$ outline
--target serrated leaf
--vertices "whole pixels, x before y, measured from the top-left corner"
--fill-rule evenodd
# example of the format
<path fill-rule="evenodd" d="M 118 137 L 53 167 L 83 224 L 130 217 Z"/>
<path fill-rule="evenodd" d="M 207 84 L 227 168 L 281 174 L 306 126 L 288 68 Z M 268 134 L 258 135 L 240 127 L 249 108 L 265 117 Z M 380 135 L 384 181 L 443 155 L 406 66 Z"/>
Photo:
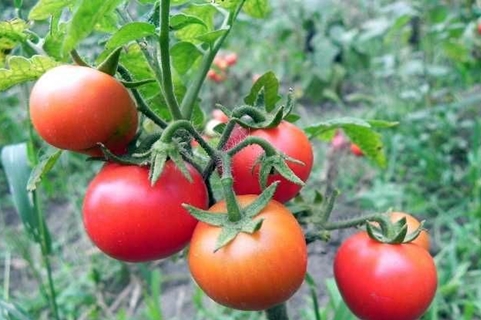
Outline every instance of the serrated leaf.
<path fill-rule="evenodd" d="M 192 66 L 196 61 L 196 60 L 202 56 L 201 52 L 193 43 L 189 42 L 182 41 L 177 43 L 171 48 L 172 64 L 175 69 L 179 74 L 184 75 Z"/>
<path fill-rule="evenodd" d="M 104 18 L 115 10 L 115 8 L 124 0 L 81 0 L 73 15 L 73 16 L 68 25 L 67 32 L 63 45 L 63 51 L 68 52 L 75 48 L 79 42 L 89 35 Z"/>
<path fill-rule="evenodd" d="M 53 167 L 59 158 L 62 153 L 62 150 L 58 150 L 54 152 L 46 155 L 41 158 L 39 162 L 32 171 L 27 184 L 27 191 L 34 191 L 37 187 L 38 184 L 42 179 Z"/>
<path fill-rule="evenodd" d="M 63 10 L 65 8 L 72 6 L 75 2 L 75 0 L 39 0 L 32 9 L 29 14 L 28 17 L 29 20 L 43 20 L 47 19 L 51 16 L 55 16 L 60 14 Z"/>
<path fill-rule="evenodd" d="M 275 108 L 275 104 L 280 100 L 279 91 L 279 82 L 274 73 L 270 71 L 261 76 L 254 84 L 251 89 L 249 94 L 244 98 L 244 102 L 249 105 L 254 106 L 258 105 L 259 96 L 262 94 L 262 103 L 267 111 L 271 111 Z"/>
<path fill-rule="evenodd" d="M 269 5 L 269 1 L 267 0 L 247 0 L 243 7 L 243 11 L 248 15 L 254 18 L 258 18 L 261 19 L 267 17 L 271 10 Z"/>
<path fill-rule="evenodd" d="M 196 39 L 204 43 L 206 43 L 210 45 L 212 45 L 228 31 L 227 27 L 226 29 L 221 29 L 206 33 L 196 37 Z"/>
<path fill-rule="evenodd" d="M 182 13 L 181 13 L 171 17 L 170 22 L 170 28 L 175 31 L 176 31 L 193 24 L 199 24 L 207 28 L 207 26 L 204 22 L 204 21 L 199 18 L 195 16 L 189 15 Z"/>
<path fill-rule="evenodd" d="M 7 179 L 10 191 L 12 195 L 14 204 L 16 209 L 19 214 L 27 234 L 34 241 L 38 243 L 42 242 L 41 224 L 43 224 L 43 229 L 48 253 L 51 249 L 51 243 L 49 234 L 42 216 L 41 219 L 38 213 L 38 209 L 35 205 L 34 200 L 34 193 L 27 191 L 27 184 L 30 176 L 31 170 L 28 160 L 27 147 L 26 143 L 5 146 L 2 150 L 1 155 L 1 160 Z"/>
<path fill-rule="evenodd" d="M 112 36 L 106 44 L 106 49 L 110 50 L 128 43 L 135 40 L 150 36 L 155 36 L 156 34 L 155 26 L 149 23 L 141 22 L 133 22 L 127 24 L 123 26 L 115 33 Z"/>
<path fill-rule="evenodd" d="M 15 85 L 28 81 L 37 79 L 48 70 L 60 64 L 49 57 L 43 56 L 34 56 L 29 59 L 18 56 L 13 56 L 6 60 L 10 69 L 0 69 L 0 91 L 5 90 Z"/>
<path fill-rule="evenodd" d="M 0 21 L 0 48 L 4 48 L 4 46 L 7 40 L 13 42 L 19 42 L 23 41 L 27 38 L 27 34 L 25 32 L 28 28 L 27 22 L 23 20 L 19 19 L 15 19 L 8 21 Z"/>

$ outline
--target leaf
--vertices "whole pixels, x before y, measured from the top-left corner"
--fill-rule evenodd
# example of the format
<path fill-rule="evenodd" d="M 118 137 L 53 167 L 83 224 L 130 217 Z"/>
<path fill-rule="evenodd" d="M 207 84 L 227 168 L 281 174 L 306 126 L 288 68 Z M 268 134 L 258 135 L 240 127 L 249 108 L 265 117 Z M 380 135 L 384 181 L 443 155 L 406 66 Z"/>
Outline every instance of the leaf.
<path fill-rule="evenodd" d="M 127 24 L 123 26 L 115 33 L 112 36 L 106 44 L 106 49 L 110 50 L 135 40 L 150 36 L 155 36 L 156 34 L 155 26 L 149 23 L 141 22 L 133 22 Z"/>
<path fill-rule="evenodd" d="M 207 33 L 201 35 L 196 37 L 196 39 L 208 44 L 212 46 L 215 42 L 225 34 L 229 29 L 225 28 L 227 29 L 221 29 L 217 30 Z"/>
<path fill-rule="evenodd" d="M 79 5 L 76 9 L 67 27 L 67 33 L 63 45 L 63 52 L 68 52 L 75 48 L 79 42 L 89 35 L 95 28 L 97 24 L 103 20 L 105 16 L 109 15 L 123 0 L 81 0 Z"/>
<path fill-rule="evenodd" d="M 170 28 L 175 31 L 176 31 L 193 24 L 199 24 L 207 28 L 207 26 L 204 22 L 204 21 L 199 18 L 195 16 L 194 16 L 181 13 L 171 17 L 170 22 Z"/>
<path fill-rule="evenodd" d="M 15 19 L 10 21 L 0 21 L 0 66 L 4 66 L 3 65 L 7 56 L 18 44 L 26 41 L 27 37 L 25 30 L 27 30 L 27 23 L 20 19 Z"/>
<path fill-rule="evenodd" d="M 1 159 L 15 207 L 20 216 L 26 232 L 33 241 L 40 243 L 42 239 L 42 235 L 40 226 L 44 225 L 44 234 L 48 249 L 46 250 L 50 253 L 51 247 L 50 237 L 43 217 L 39 217 L 38 210 L 34 202 L 34 193 L 28 192 L 26 188 L 31 172 L 31 168 L 28 162 L 27 147 L 26 143 L 5 146 L 2 150 L 1 155 Z"/>
<path fill-rule="evenodd" d="M 32 9 L 29 14 L 28 17 L 29 20 L 43 20 L 47 19 L 51 16 L 56 16 L 61 14 L 64 8 L 72 6 L 76 2 L 73 0 L 39 0 Z"/>
<path fill-rule="evenodd" d="M 383 144 L 380 134 L 375 131 L 373 127 L 377 127 L 381 128 L 393 126 L 397 123 L 391 122 L 387 122 L 376 120 L 372 120 L 368 121 L 356 118 L 345 117 L 330 120 L 316 124 L 305 129 L 305 131 L 310 138 L 318 137 L 321 138 L 332 135 L 335 129 L 342 128 L 351 141 L 359 146 L 365 155 L 372 160 L 379 166 L 383 168 L 386 166 L 386 160 L 383 148 Z"/>
<path fill-rule="evenodd" d="M 56 150 L 55 152 L 45 155 L 41 158 L 39 162 L 32 171 L 27 184 L 27 191 L 34 191 L 37 187 L 38 183 L 40 183 L 42 179 L 53 167 L 56 163 L 62 153 L 62 150 Z"/>
<path fill-rule="evenodd" d="M 268 112 L 273 110 L 280 97 L 278 93 L 279 91 L 279 82 L 274 73 L 270 71 L 261 76 L 254 84 L 251 89 L 250 93 L 244 98 L 244 102 L 249 105 L 253 106 L 257 106 L 259 103 L 259 99 L 261 98 L 263 104 Z"/>
<path fill-rule="evenodd" d="M 201 35 L 210 32 L 214 30 L 214 17 L 217 11 L 213 5 L 209 4 L 205 4 L 201 5 L 191 5 L 182 12 L 186 15 L 194 17 L 204 22 L 203 24 L 190 24 L 175 32 L 175 36 L 182 41 L 199 42 L 196 38 Z"/>
<path fill-rule="evenodd" d="M 178 42 L 171 48 L 172 64 L 175 69 L 179 74 L 184 75 L 192 66 L 196 60 L 202 56 L 202 54 L 198 48 L 194 44 L 190 42 Z"/>
<path fill-rule="evenodd" d="M 43 56 L 34 56 L 29 59 L 18 56 L 12 56 L 7 61 L 8 69 L 0 69 L 0 91 L 5 90 L 15 85 L 28 81 L 37 79 L 48 70 L 60 64 L 49 57 Z"/>
<path fill-rule="evenodd" d="M 271 10 L 270 9 L 268 0 L 247 0 L 243 7 L 243 11 L 248 15 L 254 18 L 258 18 L 261 19 L 267 17 Z"/>

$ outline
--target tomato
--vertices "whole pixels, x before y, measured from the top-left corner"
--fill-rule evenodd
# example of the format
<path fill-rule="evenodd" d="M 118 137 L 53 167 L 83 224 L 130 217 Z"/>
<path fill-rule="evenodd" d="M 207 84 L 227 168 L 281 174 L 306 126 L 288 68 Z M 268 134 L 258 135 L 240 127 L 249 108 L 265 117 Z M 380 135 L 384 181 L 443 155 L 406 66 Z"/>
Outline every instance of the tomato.
<path fill-rule="evenodd" d="M 360 157 L 364 155 L 362 150 L 361 150 L 359 146 L 353 143 L 351 143 L 350 147 L 351 153 L 355 155 L 356 156 Z"/>
<path fill-rule="evenodd" d="M 350 237 L 342 244 L 337 253 L 334 262 L 334 276 L 342 297 L 352 312 L 362 320 L 416 320 L 427 310 L 435 295 L 437 284 L 437 274 L 434 260 L 426 250 L 417 245 L 411 243 L 403 244 L 385 244 L 369 238 L 366 232 L 360 232 Z"/>
<path fill-rule="evenodd" d="M 276 148 L 293 158 L 303 162 L 304 164 L 299 164 L 287 161 L 287 164 L 291 169 L 302 181 L 306 181 L 310 174 L 313 162 L 313 152 L 312 147 L 307 137 L 301 129 L 286 121 L 282 121 L 277 127 L 269 129 L 259 129 L 249 131 L 238 126 L 234 131 L 229 141 L 226 145 L 226 148 L 230 148 L 237 143 L 244 137 L 248 135 L 262 138 L 268 141 Z M 261 188 L 259 182 L 259 167 L 257 160 L 264 152 L 260 146 L 256 145 L 252 145 L 243 149 L 232 157 L 232 173 L 234 180 L 233 187 L 237 195 L 250 194 L 261 194 Z M 268 176 L 268 186 L 275 181 L 280 181 L 274 196 L 274 199 L 280 202 L 286 202 L 295 197 L 301 188 L 301 186 L 287 180 L 277 173 Z"/>
<path fill-rule="evenodd" d="M 418 220 L 411 215 L 406 213 L 400 212 L 392 212 L 390 215 L 391 221 L 395 222 L 399 220 L 404 217 L 406 218 L 407 224 L 408 233 L 410 233 L 414 231 L 419 227 L 420 223 Z M 423 230 L 416 239 L 411 242 L 422 247 L 428 251 L 429 251 L 430 243 L 429 235 L 427 231 Z"/>
<path fill-rule="evenodd" d="M 226 78 L 224 74 L 216 72 L 215 70 L 211 69 L 210 69 L 207 74 L 207 77 L 211 80 L 218 83 L 224 81 Z"/>
<path fill-rule="evenodd" d="M 222 123 L 227 123 L 229 120 L 228 116 L 221 110 L 219 109 L 214 109 L 212 112 L 212 118 L 221 122 Z"/>
<path fill-rule="evenodd" d="M 157 183 L 152 187 L 148 178 L 149 171 L 148 167 L 128 166 L 110 163 L 105 165 L 89 185 L 83 202 L 83 220 L 86 231 L 93 243 L 103 252 L 116 259 L 131 262 L 139 262 L 159 259 L 167 257 L 183 249 L 189 241 L 197 222 L 182 206 L 184 202 L 205 210 L 208 206 L 208 197 L 206 188 L 201 175 L 190 164 L 186 164 L 193 179 L 192 184 L 183 176 L 173 162 L 168 160 Z"/>
<path fill-rule="evenodd" d="M 224 58 L 225 63 L 226 61 L 227 66 L 232 66 L 236 64 L 237 62 L 238 57 L 236 53 L 234 52 L 227 54 Z"/>
<path fill-rule="evenodd" d="M 34 127 L 40 136 L 47 142 L 57 148 L 85 153 L 91 155 L 102 155 L 96 143 L 101 142 L 114 153 L 125 153 L 127 144 L 135 137 L 138 123 L 138 118 L 135 104 L 125 87 L 114 78 L 102 72 L 88 67 L 69 65 L 64 65 L 53 68 L 40 77 L 33 87 L 30 96 L 30 116 Z"/>
<path fill-rule="evenodd" d="M 221 70 L 225 70 L 227 69 L 229 65 L 227 61 L 226 61 L 224 57 L 220 56 L 216 56 L 213 61 L 214 66 L 218 67 Z"/>
<path fill-rule="evenodd" d="M 252 234 L 239 233 L 236 238 L 214 253 L 214 251 L 221 229 L 199 221 L 192 237 L 188 255 L 188 264 L 193 277 L 196 282 L 209 297 L 222 305 L 241 310 L 264 310 L 288 300 L 298 289 L 301 285 L 305 276 L 307 265 L 307 249 L 302 229 L 290 211 L 284 205 L 272 200 L 254 219 L 264 219 L 261 229 Z M 256 200 L 257 195 L 244 195 L 237 198 L 242 208 Z M 208 210 L 213 213 L 226 212 L 226 205 L 223 201 L 217 203 Z"/>
<path fill-rule="evenodd" d="M 331 142 L 332 149 L 339 150 L 343 149 L 347 142 L 347 140 L 343 133 L 340 131 L 336 131 L 336 133 Z"/>
<path fill-rule="evenodd" d="M 478 23 L 477 27 L 477 31 L 480 36 L 481 34 L 481 23 Z"/>

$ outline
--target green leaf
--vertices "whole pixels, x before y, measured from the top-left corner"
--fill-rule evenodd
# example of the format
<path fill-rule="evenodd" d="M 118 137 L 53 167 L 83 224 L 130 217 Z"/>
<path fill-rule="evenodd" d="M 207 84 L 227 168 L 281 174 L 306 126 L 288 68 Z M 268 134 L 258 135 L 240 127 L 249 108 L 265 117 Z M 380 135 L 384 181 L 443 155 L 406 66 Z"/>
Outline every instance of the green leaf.
<path fill-rule="evenodd" d="M 258 106 L 260 100 L 267 111 L 271 111 L 275 108 L 275 104 L 279 101 L 280 97 L 278 91 L 279 93 L 279 82 L 274 73 L 270 71 L 261 76 L 254 84 L 251 89 L 250 93 L 244 98 L 244 102 L 249 105 L 254 106 Z"/>
<path fill-rule="evenodd" d="M 251 204 L 244 208 L 245 213 L 246 217 L 251 218 L 255 217 L 258 214 L 265 208 L 270 201 L 271 201 L 276 189 L 279 184 L 279 181 L 275 181 L 264 190 Z"/>
<path fill-rule="evenodd" d="M 175 32 L 175 36 L 182 41 L 198 42 L 197 37 L 203 34 L 213 31 L 214 25 L 214 17 L 217 12 L 216 8 L 210 4 L 204 4 L 202 5 L 192 5 L 186 8 L 183 12 L 186 15 L 194 17 L 204 22 L 203 24 L 190 24 Z"/>
<path fill-rule="evenodd" d="M 67 32 L 63 45 L 63 49 L 64 53 L 68 52 L 75 48 L 79 42 L 88 36 L 103 19 L 115 10 L 115 8 L 124 0 L 82 0 L 73 14 L 73 16 L 68 25 Z"/>
<path fill-rule="evenodd" d="M 14 19 L 9 21 L 0 21 L 0 48 L 4 48 L 5 44 L 10 41 L 15 43 L 24 41 L 27 37 L 27 34 L 25 32 L 28 28 L 27 22 L 23 20 L 19 19 Z"/>
<path fill-rule="evenodd" d="M 197 36 L 196 39 L 200 41 L 208 44 L 212 46 L 215 42 L 225 34 L 229 29 L 225 28 L 227 29 L 221 29 L 210 32 Z"/>
<path fill-rule="evenodd" d="M 41 56 L 34 56 L 29 59 L 18 56 L 12 56 L 7 61 L 8 69 L 0 69 L 0 91 L 5 90 L 15 85 L 28 81 L 37 79 L 48 70 L 60 64 L 49 57 Z"/>
<path fill-rule="evenodd" d="M 199 24 L 207 28 L 207 26 L 204 22 L 204 21 L 199 18 L 195 16 L 194 16 L 181 13 L 171 17 L 170 22 L 170 28 L 175 31 L 176 31 L 193 24 Z"/>
<path fill-rule="evenodd" d="M 27 184 L 30 176 L 31 170 L 28 160 L 27 147 L 26 143 L 5 146 L 2 150 L 1 155 L 1 159 L 15 207 L 20 216 L 26 232 L 33 241 L 40 243 L 42 239 L 42 235 L 40 226 L 43 225 L 49 253 L 51 249 L 50 237 L 43 217 L 39 217 L 38 210 L 34 202 L 34 193 L 27 192 Z"/>
<path fill-rule="evenodd" d="M 228 219 L 228 217 L 227 213 L 214 213 L 204 210 L 202 210 L 187 204 L 183 204 L 182 206 L 186 209 L 187 209 L 190 214 L 198 220 L 210 225 L 219 227 L 227 223 Z"/>
<path fill-rule="evenodd" d="M 72 6 L 75 2 L 75 0 L 39 0 L 32 9 L 29 14 L 28 17 L 29 20 L 43 20 L 47 19 L 51 16 L 56 16 L 62 13 L 65 8 Z"/>
<path fill-rule="evenodd" d="M 53 167 L 56 163 L 62 153 L 62 150 L 56 150 L 55 152 L 47 154 L 42 157 L 39 162 L 32 171 L 27 184 L 27 191 L 34 191 L 37 187 L 38 183 L 40 183 L 42 179 Z"/>
<path fill-rule="evenodd" d="M 345 117 L 330 120 L 316 124 L 305 129 L 305 131 L 310 138 L 316 137 L 321 138 L 332 135 L 335 129 L 342 128 L 351 141 L 359 146 L 365 155 L 372 160 L 379 166 L 383 168 L 386 166 L 386 162 L 381 135 L 375 131 L 373 127 L 385 128 L 395 125 L 395 123 L 385 122 L 377 120 L 372 120 L 368 121 L 356 118 Z"/>
<path fill-rule="evenodd" d="M 151 24 L 143 22 L 133 22 L 127 24 L 123 26 L 115 33 L 112 36 L 106 44 L 106 49 L 110 50 L 135 40 L 150 36 L 155 36 L 156 34 L 155 26 Z"/>
<path fill-rule="evenodd" d="M 247 0 L 243 7 L 243 11 L 248 15 L 254 18 L 258 18 L 261 19 L 267 17 L 267 16 L 270 12 L 269 1 L 267 0 Z"/>
<path fill-rule="evenodd" d="M 228 226 L 224 226 L 221 230 L 221 231 L 216 241 L 216 245 L 214 251 L 215 252 L 217 251 L 226 245 L 230 242 L 235 239 L 239 232 L 236 228 L 232 228 Z"/>
<path fill-rule="evenodd" d="M 190 69 L 197 59 L 201 57 L 202 55 L 201 51 L 191 42 L 177 42 L 171 49 L 172 62 L 173 66 L 179 74 L 184 75 Z"/>

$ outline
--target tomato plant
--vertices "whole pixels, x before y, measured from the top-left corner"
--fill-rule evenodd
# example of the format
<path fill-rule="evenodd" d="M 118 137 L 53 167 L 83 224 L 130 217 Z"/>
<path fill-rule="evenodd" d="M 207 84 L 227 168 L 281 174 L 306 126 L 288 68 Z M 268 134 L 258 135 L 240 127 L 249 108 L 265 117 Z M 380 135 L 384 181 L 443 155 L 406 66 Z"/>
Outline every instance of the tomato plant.
<path fill-rule="evenodd" d="M 192 238 L 188 256 L 189 267 L 194 279 L 206 294 L 218 303 L 234 308 L 244 310 L 263 310 L 274 306 L 287 300 L 295 293 L 302 283 L 306 272 L 307 262 L 306 245 L 301 227 L 288 209 L 276 201 L 272 201 L 255 217 L 263 220 L 262 227 L 252 234 L 241 233 L 231 242 L 215 252 L 217 239 L 222 229 L 199 221 Z M 244 207 L 253 202 L 256 196 L 252 195 L 237 196 L 240 206 Z M 226 212 L 226 203 L 222 200 L 208 210 L 213 213 Z"/>
<path fill-rule="evenodd" d="M 97 156 L 102 154 L 96 143 L 102 143 L 109 149 L 115 153 L 124 153 L 128 144 L 133 138 L 137 130 L 138 118 L 135 104 L 124 86 L 113 77 L 102 72 L 89 67 L 69 65 L 62 65 L 49 70 L 35 83 L 30 95 L 30 112 L 31 120 L 38 134 L 46 141 L 57 148 L 75 151 Z"/>
<path fill-rule="evenodd" d="M 206 187 L 200 174 L 191 166 L 187 165 L 189 172 L 193 180 L 191 184 L 171 161 L 167 161 L 161 176 L 153 187 L 148 179 L 149 169 L 145 167 L 120 165 L 116 164 L 106 164 L 89 185 L 85 197 L 83 207 L 83 219 L 85 228 L 91 240 L 101 250 L 110 256 L 119 260 L 134 262 L 154 260 L 167 257 L 183 249 L 189 241 L 197 221 L 182 206 L 183 202 L 202 208 L 206 208 L 208 203 Z"/>
<path fill-rule="evenodd" d="M 407 226 L 408 233 L 415 231 L 420 225 L 420 222 L 416 218 L 409 214 L 402 212 L 392 212 L 390 215 L 391 221 L 396 222 L 403 218 L 406 218 Z M 429 233 L 425 230 L 423 230 L 416 239 L 411 242 L 420 246 L 429 251 L 430 245 Z"/>
<path fill-rule="evenodd" d="M 253 136 L 263 138 L 288 156 L 302 162 L 303 164 L 296 163 L 287 161 L 287 163 L 290 168 L 302 181 L 306 181 L 310 174 L 313 163 L 313 153 L 311 144 L 304 132 L 294 125 L 286 121 L 282 121 L 277 127 L 266 129 L 247 130 L 241 127 L 237 127 L 226 147 L 231 147 L 240 141 L 242 137 Z M 262 148 L 256 145 L 252 145 L 243 149 L 232 157 L 232 173 L 234 180 L 234 189 L 236 193 L 240 195 L 247 194 L 261 194 L 261 188 L 259 182 L 259 167 L 258 159 L 263 153 Z M 301 186 L 289 181 L 275 172 L 268 177 L 268 185 L 275 181 L 281 181 L 274 196 L 274 199 L 281 202 L 286 202 L 295 197 L 301 188 Z"/>
<path fill-rule="evenodd" d="M 389 244 L 379 242 L 370 238 L 366 232 L 359 232 L 346 240 L 338 250 L 334 262 L 334 274 L 336 282 L 343 298 L 347 305 L 356 316 L 363 320 L 416 320 L 426 311 L 434 297 L 437 285 L 437 273 L 433 259 L 425 249 L 412 243 L 398 244 Z"/>

